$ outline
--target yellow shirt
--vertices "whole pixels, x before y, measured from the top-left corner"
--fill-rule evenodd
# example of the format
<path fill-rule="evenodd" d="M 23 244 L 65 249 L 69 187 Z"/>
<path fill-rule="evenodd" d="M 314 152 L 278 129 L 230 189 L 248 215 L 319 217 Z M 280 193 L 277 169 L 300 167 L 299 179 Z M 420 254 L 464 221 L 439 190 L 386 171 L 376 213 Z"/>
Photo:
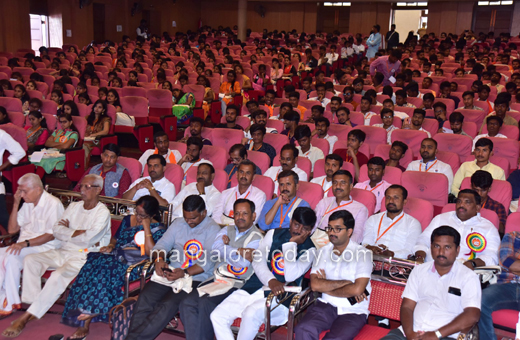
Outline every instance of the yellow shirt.
<path fill-rule="evenodd" d="M 476 164 L 477 160 L 473 160 L 475 161 L 464 162 L 460 167 L 454 177 L 451 191 L 453 195 L 457 196 L 460 190 L 461 183 L 465 177 L 470 177 L 478 170 L 483 170 L 489 172 L 495 180 L 506 180 L 504 170 L 498 166 L 488 162 L 488 164 L 481 168 Z"/>

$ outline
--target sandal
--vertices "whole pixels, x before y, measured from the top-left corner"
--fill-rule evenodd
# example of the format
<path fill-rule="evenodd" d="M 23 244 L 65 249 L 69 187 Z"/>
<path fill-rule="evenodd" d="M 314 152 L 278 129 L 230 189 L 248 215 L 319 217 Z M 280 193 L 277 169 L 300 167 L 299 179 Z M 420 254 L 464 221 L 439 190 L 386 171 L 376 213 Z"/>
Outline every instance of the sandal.
<path fill-rule="evenodd" d="M 21 325 L 17 328 L 13 329 L 12 326 L 13 328 L 14 320 L 9 327 L 5 330 L 2 332 L 2 336 L 10 338 L 15 338 L 19 336 L 22 332 L 25 327 L 25 323 L 23 326 Z"/>

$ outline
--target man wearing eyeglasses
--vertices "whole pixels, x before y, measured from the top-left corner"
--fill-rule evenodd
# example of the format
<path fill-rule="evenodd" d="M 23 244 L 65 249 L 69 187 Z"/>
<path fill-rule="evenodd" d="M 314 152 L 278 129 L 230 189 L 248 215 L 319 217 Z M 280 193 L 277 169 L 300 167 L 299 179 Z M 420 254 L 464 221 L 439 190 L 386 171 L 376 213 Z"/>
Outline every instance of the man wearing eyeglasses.
<path fill-rule="evenodd" d="M 351 242 L 355 224 L 354 216 L 348 211 L 339 209 L 330 215 L 326 229 L 330 243 L 321 248 L 316 263 L 312 266 L 311 277 L 311 287 L 313 291 L 322 293 L 321 297 L 307 312 L 295 328 L 295 340 L 305 340 L 318 339 L 322 331 L 330 330 L 324 339 L 353 339 L 366 323 L 369 312 L 369 294 L 371 290 L 370 281 L 372 269 L 372 257 L 370 252 L 355 242 Z"/>
<path fill-rule="evenodd" d="M 24 260 L 22 295 L 22 302 L 31 304 L 27 311 L 12 323 L 1 335 L 8 337 L 17 337 L 29 321 L 43 317 L 65 290 L 70 282 L 74 279 L 86 261 L 88 252 L 98 252 L 100 248 L 108 245 L 111 237 L 110 212 L 104 204 L 98 201 L 103 185 L 102 176 L 90 174 L 84 177 L 79 185 L 82 201 L 71 203 L 65 211 L 60 220 L 53 226 L 53 237 L 60 242 L 60 248 L 26 256 Z M 43 289 L 41 287 L 41 276 L 50 268 L 56 268 L 47 281 Z"/>

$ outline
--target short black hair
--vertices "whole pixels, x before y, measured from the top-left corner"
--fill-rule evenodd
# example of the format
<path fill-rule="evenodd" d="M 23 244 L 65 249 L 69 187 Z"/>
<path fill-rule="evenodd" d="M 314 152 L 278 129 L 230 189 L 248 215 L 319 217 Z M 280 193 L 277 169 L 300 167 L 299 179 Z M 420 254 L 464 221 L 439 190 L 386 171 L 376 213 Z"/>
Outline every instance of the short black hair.
<path fill-rule="evenodd" d="M 302 138 L 306 138 L 304 137 L 311 138 L 311 131 L 308 125 L 300 125 L 298 126 L 297 126 L 294 133 L 294 137 L 296 140 L 300 140 Z"/>
<path fill-rule="evenodd" d="M 198 137 L 192 137 L 194 136 L 190 137 L 189 137 L 186 143 L 188 148 L 191 145 L 196 145 L 199 147 L 199 151 L 201 151 L 204 145 L 202 139 Z"/>
<path fill-rule="evenodd" d="M 235 110 L 235 112 L 238 116 L 239 112 L 239 110 L 238 106 L 237 106 L 233 104 L 229 104 L 228 106 L 227 104 L 226 111 L 230 109 Z"/>
<path fill-rule="evenodd" d="M 488 146 L 490 149 L 491 152 L 493 149 L 493 142 L 488 138 L 480 138 L 475 144 L 475 148 L 479 147 L 483 147 Z"/>
<path fill-rule="evenodd" d="M 459 191 L 458 196 L 459 196 L 462 194 L 470 194 L 474 196 L 476 204 L 479 205 L 481 205 L 481 198 L 479 194 L 474 190 L 470 189 L 464 189 Z"/>
<path fill-rule="evenodd" d="M 281 171 L 278 176 L 278 180 L 282 178 L 289 177 L 293 177 L 295 184 L 298 184 L 299 180 L 299 178 L 297 174 L 292 170 L 283 170 L 285 171 Z"/>
<path fill-rule="evenodd" d="M 300 97 L 300 93 L 295 91 L 294 92 L 290 92 L 289 94 L 289 98 L 297 98 L 299 101 Z"/>
<path fill-rule="evenodd" d="M 355 225 L 355 220 L 352 214 L 347 210 L 336 210 L 336 211 L 332 213 L 329 217 L 329 222 L 341 219 L 343 220 L 343 224 L 346 228 L 347 230 L 349 229 L 353 229 Z"/>
<path fill-rule="evenodd" d="M 198 123 L 202 126 L 204 126 L 204 120 L 202 118 L 198 117 L 192 117 L 190 120 L 190 126 L 193 123 Z"/>
<path fill-rule="evenodd" d="M 279 156 L 280 155 L 281 157 L 281 153 L 284 151 L 289 150 L 293 152 L 293 156 L 294 158 L 298 157 L 299 153 L 299 151 L 293 144 L 287 143 L 289 144 L 286 144 L 281 148 Z"/>
<path fill-rule="evenodd" d="M 434 104 L 433 105 L 434 110 L 435 108 L 439 107 L 444 111 L 448 110 L 447 109 L 446 105 L 445 104 L 441 102 L 438 102 Z"/>
<path fill-rule="evenodd" d="M 487 171 L 483 170 L 477 170 L 471 177 L 471 184 L 476 187 L 478 188 L 485 189 L 489 189 L 491 186 L 493 182 L 493 178 L 491 174 Z"/>
<path fill-rule="evenodd" d="M 294 210 L 294 212 L 292 218 L 293 219 L 297 222 L 308 228 L 308 229 L 312 229 L 316 223 L 317 218 L 315 213 L 314 210 L 308 207 L 299 207 Z"/>
<path fill-rule="evenodd" d="M 229 154 L 234 153 L 232 152 L 238 151 L 241 158 L 247 158 L 247 149 L 245 146 L 245 145 L 238 143 L 239 144 L 234 144 L 229 150 Z"/>
<path fill-rule="evenodd" d="M 155 160 L 155 159 L 159 160 L 161 164 L 163 167 L 167 165 L 167 163 L 164 157 L 158 154 L 151 154 L 147 159 L 147 164 L 148 164 L 150 160 Z"/>
<path fill-rule="evenodd" d="M 334 101 L 338 101 L 341 105 L 342 101 L 342 98 L 337 96 L 333 96 L 330 100 L 331 102 Z"/>
<path fill-rule="evenodd" d="M 425 110 L 421 109 L 416 109 L 418 108 L 414 109 L 413 113 L 414 115 L 416 114 L 420 114 L 424 117 L 422 118 L 426 117 L 426 113 Z"/>
<path fill-rule="evenodd" d="M 352 136 L 356 138 L 360 143 L 365 141 L 366 137 L 366 133 L 363 131 L 358 129 L 354 129 L 349 132 L 347 137 L 348 137 Z"/>
<path fill-rule="evenodd" d="M 472 97 L 473 99 L 474 97 L 474 92 L 472 91 L 465 91 L 462 95 L 462 97 L 468 96 L 468 95 Z"/>
<path fill-rule="evenodd" d="M 311 107 L 311 111 L 314 110 L 316 110 L 320 112 L 320 114 L 323 114 L 325 110 L 325 108 L 323 106 L 319 105 L 315 105 Z"/>
<path fill-rule="evenodd" d="M 432 232 L 431 237 L 431 243 L 433 243 L 435 239 L 436 238 L 440 236 L 452 236 L 456 247 L 459 247 L 461 238 L 460 234 L 457 230 L 452 227 L 445 225 L 444 225 L 437 228 Z"/>
<path fill-rule="evenodd" d="M 255 213 L 255 203 L 252 201 L 248 199 L 244 198 L 240 198 L 236 200 L 233 205 L 233 208 L 235 211 L 238 204 L 243 204 L 245 203 L 249 205 L 251 212 L 251 214 Z"/>
<path fill-rule="evenodd" d="M 397 189 L 401 190 L 403 197 L 403 199 L 407 199 L 408 195 L 408 192 L 406 188 L 401 185 L 396 184 L 392 184 L 392 185 L 388 187 L 385 191 L 385 196 L 386 194 L 386 192 L 390 189 Z"/>
<path fill-rule="evenodd" d="M 268 115 L 266 111 L 264 110 L 258 110 L 254 111 L 251 115 L 251 118 L 254 120 L 257 116 L 264 115 L 267 117 Z"/>
<path fill-rule="evenodd" d="M 367 163 L 367 167 L 371 164 L 373 165 L 382 166 L 383 170 L 384 170 L 386 165 L 384 160 L 382 159 L 384 158 L 378 157 L 377 156 L 369 159 Z"/>
<path fill-rule="evenodd" d="M 452 113 L 449 118 L 449 122 L 453 124 L 454 123 L 463 123 L 464 119 L 464 115 L 460 112 L 456 111 Z"/>
<path fill-rule="evenodd" d="M 403 154 L 405 154 L 407 152 L 408 148 L 407 144 L 401 141 L 394 141 L 391 146 L 392 147 L 399 147 L 403 150 Z"/>
<path fill-rule="evenodd" d="M 424 93 L 423 100 L 423 101 L 426 100 L 432 100 L 432 102 L 435 98 L 435 96 L 431 93 L 426 93 L 425 95 Z"/>
<path fill-rule="evenodd" d="M 250 128 L 250 132 L 251 136 L 254 132 L 261 131 L 263 136 L 264 135 L 267 133 L 266 127 L 260 124 L 252 124 Z"/>
<path fill-rule="evenodd" d="M 239 170 L 242 165 L 245 166 L 252 166 L 253 168 L 253 173 L 256 173 L 256 169 L 257 167 L 255 163 L 248 159 L 243 159 L 238 166 L 238 168 Z"/>
<path fill-rule="evenodd" d="M 203 198 L 199 195 L 191 195 L 187 197 L 186 197 L 183 203 L 183 210 L 189 212 L 196 211 L 200 213 L 206 209 L 206 206 Z"/>
<path fill-rule="evenodd" d="M 503 123 L 503 119 L 501 117 L 494 115 L 490 115 L 492 116 L 488 116 L 486 120 L 486 125 L 492 120 L 493 120 L 497 121 L 500 127 L 502 127 Z"/>
<path fill-rule="evenodd" d="M 205 163 L 200 163 L 198 166 L 199 169 L 202 166 L 207 166 L 210 170 L 210 174 L 214 174 L 215 173 L 215 169 L 212 164 L 204 162 Z"/>
<path fill-rule="evenodd" d="M 316 125 L 321 122 L 325 123 L 326 127 L 328 128 L 330 126 L 330 122 L 327 118 L 323 117 L 318 117 L 315 121 L 315 125 Z"/>
<path fill-rule="evenodd" d="M 284 120 L 289 121 L 295 122 L 298 124 L 300 120 L 300 114 L 294 111 L 289 111 L 283 116 Z"/>
<path fill-rule="evenodd" d="M 354 183 L 353 182 L 353 177 L 351 173 L 348 170 L 340 169 L 333 174 L 332 178 L 335 179 L 333 178 L 340 175 L 344 175 L 347 176 L 350 180 L 350 184 Z"/>
<path fill-rule="evenodd" d="M 158 138 L 161 137 L 165 136 L 168 137 L 168 135 L 162 130 L 157 132 L 153 135 L 154 144 L 155 143 L 156 143 Z"/>
<path fill-rule="evenodd" d="M 394 115 L 394 111 L 391 109 L 387 108 L 383 108 L 382 110 L 381 108 L 380 114 L 381 120 L 386 113 L 391 113 L 393 117 Z"/>
<path fill-rule="evenodd" d="M 335 154 L 329 154 L 325 156 L 325 163 L 328 160 L 332 160 L 337 161 L 339 162 L 339 166 L 340 168 L 342 167 L 344 162 L 342 158 L 339 155 Z"/>
<path fill-rule="evenodd" d="M 121 152 L 119 146 L 113 143 L 110 143 L 104 146 L 102 151 L 110 151 L 116 154 L 117 157 L 121 156 Z"/>

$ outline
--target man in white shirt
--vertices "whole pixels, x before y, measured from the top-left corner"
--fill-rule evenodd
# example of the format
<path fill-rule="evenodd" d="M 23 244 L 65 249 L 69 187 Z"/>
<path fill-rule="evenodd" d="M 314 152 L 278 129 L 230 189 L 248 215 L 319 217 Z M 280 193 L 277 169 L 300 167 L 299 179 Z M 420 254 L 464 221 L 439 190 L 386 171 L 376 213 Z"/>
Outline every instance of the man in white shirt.
<path fill-rule="evenodd" d="M 232 340 L 236 339 L 230 327 L 236 318 L 241 318 L 241 324 L 237 339 L 252 340 L 256 337 L 258 329 L 265 321 L 265 315 L 266 293 L 271 292 L 280 297 L 285 291 L 285 286 L 292 282 L 299 286 L 304 275 L 310 268 L 315 258 L 316 249 L 310 239 L 311 231 L 316 219 L 314 211 L 308 207 L 299 207 L 295 210 L 290 223 L 290 228 L 280 228 L 269 230 L 258 246 L 253 264 L 254 274 L 241 289 L 237 290 L 216 307 L 211 314 L 211 319 L 217 340 Z M 270 311 L 271 325 L 283 325 L 287 320 L 290 298 Z M 269 287 L 267 292 L 262 287 Z"/>
<path fill-rule="evenodd" d="M 169 180 L 164 177 L 164 168 L 166 165 L 166 161 L 161 155 L 150 155 L 147 162 L 149 176 L 137 179 L 123 195 L 123 199 L 126 199 L 136 201 L 141 197 L 146 195 L 150 195 L 157 199 L 160 205 L 167 206 L 173 201 L 176 191 L 175 186 Z"/>
<path fill-rule="evenodd" d="M 397 110 L 395 110 L 395 106 L 393 101 L 391 100 L 393 99 L 385 99 L 382 104 L 383 104 L 383 109 L 388 109 L 392 110 L 394 116 L 398 117 L 402 120 L 410 118 L 409 117 L 409 115 L 404 112 Z M 393 125 L 393 121 L 392 119 L 392 123 Z"/>
<path fill-rule="evenodd" d="M 328 134 L 328 130 L 330 126 L 330 122 L 327 118 L 323 117 L 322 117 L 315 119 L 315 129 L 312 133 L 313 136 L 320 139 L 326 139 L 329 143 L 329 154 L 332 154 L 334 145 L 338 140 L 338 136 L 330 135 Z"/>
<path fill-rule="evenodd" d="M 90 174 L 84 177 L 80 186 L 81 197 L 83 201 L 71 203 L 61 217 L 62 219 L 53 226 L 53 237 L 62 242 L 59 249 L 52 249 L 44 252 L 27 255 L 24 260 L 23 273 L 22 302 L 32 305 L 1 334 L 7 337 L 15 337 L 20 334 L 29 320 L 36 318 L 42 318 L 66 289 L 68 285 L 76 276 L 86 261 L 88 252 L 98 252 L 100 248 L 108 245 L 111 237 L 110 220 L 110 213 L 106 206 L 99 201 L 99 195 L 103 187 L 103 180 L 101 176 Z M 49 268 L 55 269 L 42 289 L 41 284 L 41 276 Z"/>
<path fill-rule="evenodd" d="M 479 277 L 459 262 L 457 258 L 462 250 L 460 244 L 462 235 L 455 229 L 447 225 L 442 225 L 431 232 L 431 236 L 429 240 L 433 261 L 415 267 L 410 275 L 403 293 L 403 300 L 400 311 L 402 326 L 392 331 L 381 340 L 430 339 L 457 339 L 459 332 L 466 333 L 478 322 L 480 316 L 481 298 L 482 290 L 480 284 Z"/>
<path fill-rule="evenodd" d="M 326 231 L 329 236 L 330 243 L 320 249 L 317 262 L 313 265 L 311 273 L 311 287 L 314 292 L 322 293 L 321 298 L 307 310 L 305 315 L 295 328 L 295 340 L 311 340 L 318 339 L 323 331 L 330 330 L 326 337 L 332 339 L 353 339 L 365 324 L 369 313 L 369 305 L 371 288 L 370 283 L 372 268 L 372 254 L 357 243 L 349 241 L 353 232 L 355 221 L 351 213 L 345 210 L 339 210 L 330 215 Z M 357 258 L 352 260 L 352 253 Z"/>
<path fill-rule="evenodd" d="M 327 225 L 329 217 L 333 212 L 340 210 L 347 210 L 355 217 L 355 226 L 351 238 L 354 242 L 361 243 L 363 239 L 365 224 L 368 217 L 368 210 L 363 204 L 352 199 L 350 195 L 353 179 L 349 171 L 345 170 L 339 170 L 334 173 L 332 181 L 332 188 L 334 196 L 323 198 L 316 206 L 317 223 L 314 229 L 318 228 L 323 231 Z"/>
<path fill-rule="evenodd" d="M 12 165 L 16 165 L 26 154 L 25 150 L 21 146 L 18 142 L 11 137 L 7 132 L 0 128 L 0 179 L 1 177 L 1 171 Z M 0 180 L 0 225 L 7 229 L 9 218 L 9 213 L 8 213 L 5 201 L 5 196 L 6 192 L 4 183 Z M 4 163 L 4 158 L 3 156 L 6 151 L 10 154 L 6 161 Z"/>
<path fill-rule="evenodd" d="M 323 108 L 326 108 L 329 103 L 330 103 L 330 99 L 326 97 L 326 93 L 325 84 L 323 83 L 318 83 L 320 84 L 316 84 L 315 88 L 316 88 L 317 97 L 313 97 L 308 99 L 309 100 L 319 101 Z"/>
<path fill-rule="evenodd" d="M 282 147 L 280 154 L 280 166 L 273 166 L 268 169 L 263 175 L 269 177 L 274 181 L 275 186 L 274 191 L 274 196 L 278 195 L 278 174 L 283 171 L 288 170 L 292 170 L 297 174 L 300 181 L 308 181 L 307 174 L 302 170 L 298 168 L 296 163 L 298 159 L 299 151 L 293 144 L 287 144 Z"/>
<path fill-rule="evenodd" d="M 364 116 L 364 125 L 369 126 L 371 117 L 377 115 L 376 113 L 370 110 L 372 101 L 373 100 L 369 97 L 364 96 L 366 97 L 362 97 L 360 104 L 360 110 L 361 112 Z"/>
<path fill-rule="evenodd" d="M 394 116 L 394 112 L 390 109 L 386 108 L 382 108 L 380 114 L 381 118 L 383 122 L 383 123 L 372 125 L 375 127 L 379 127 L 384 128 L 387 132 L 387 143 L 391 145 L 391 135 L 394 130 L 398 129 L 397 127 L 393 125 Z"/>
<path fill-rule="evenodd" d="M 207 163 L 212 164 L 210 161 L 200 158 L 200 153 L 204 145 L 202 139 L 197 137 L 190 137 L 187 141 L 187 150 L 185 155 L 181 159 L 178 163 L 182 168 L 184 172 L 184 176 L 183 185 L 184 187 L 186 180 L 186 175 L 188 171 L 192 166 L 196 166 L 202 163 Z"/>
<path fill-rule="evenodd" d="M 153 154 L 158 154 L 164 157 L 167 163 L 174 164 L 178 163 L 182 157 L 181 153 L 177 150 L 169 150 L 169 140 L 168 136 L 163 130 L 154 134 L 154 141 L 155 149 L 150 149 L 144 152 L 142 156 L 139 159 L 139 161 L 142 165 L 142 169 L 141 174 L 143 173 L 149 156 Z"/>
<path fill-rule="evenodd" d="M 256 165 L 251 161 L 245 158 L 239 165 L 236 174 L 238 182 L 237 186 L 223 191 L 214 209 L 213 219 L 219 224 L 224 225 L 232 225 L 234 222 L 234 211 L 233 209 L 235 201 L 242 198 L 251 200 L 261 212 L 266 200 L 266 194 L 260 189 L 252 185 L 252 182 L 255 175 Z M 260 217 L 258 213 L 256 221 Z"/>
<path fill-rule="evenodd" d="M 314 178 L 311 181 L 311 183 L 315 183 L 320 185 L 324 192 L 324 198 L 328 196 L 329 191 L 331 190 L 332 184 L 332 178 L 334 173 L 340 169 L 343 165 L 343 159 L 339 156 L 335 154 L 330 154 L 325 157 L 324 167 L 326 175 Z"/>
<path fill-rule="evenodd" d="M 294 136 L 300 146 L 295 147 L 297 148 L 301 157 L 304 157 L 310 160 L 312 165 L 311 172 L 311 177 L 313 177 L 314 166 L 316 161 L 325 157 L 322 150 L 316 147 L 311 145 L 311 131 L 308 125 L 301 125 L 296 128 Z"/>
<path fill-rule="evenodd" d="M 197 181 L 186 185 L 175 197 L 172 202 L 172 218 L 182 218 L 183 216 L 182 204 L 185 198 L 191 195 L 200 195 L 203 199 L 206 205 L 207 215 L 212 216 L 214 207 L 218 204 L 221 194 L 221 193 L 213 184 L 215 173 L 214 167 L 208 163 L 201 163 L 197 168 Z"/>
<path fill-rule="evenodd" d="M 331 65 L 331 67 L 333 63 L 338 60 L 339 55 L 340 54 L 336 53 L 337 48 L 336 45 L 331 45 L 330 48 L 330 52 L 326 53 L 327 63 Z"/>
<path fill-rule="evenodd" d="M 400 185 L 392 185 L 386 189 L 385 196 L 386 212 L 382 212 L 369 217 L 365 225 L 365 229 L 362 244 L 368 249 L 377 255 L 407 259 L 409 255 L 413 254 L 413 250 L 418 238 L 422 231 L 420 222 L 412 216 L 404 213 L 404 206 L 406 205 L 408 193 L 406 189 Z"/>
<path fill-rule="evenodd" d="M 382 200 L 385 196 L 385 190 L 392 185 L 383 179 L 385 171 L 385 161 L 380 157 L 373 157 L 368 161 L 367 165 L 367 169 L 369 180 L 362 182 L 358 182 L 354 187 L 372 192 L 376 198 L 376 202 L 375 213 L 379 212 L 381 209 L 381 204 Z"/>
<path fill-rule="evenodd" d="M 431 138 L 431 133 L 423 128 L 422 125 L 426 116 L 426 112 L 422 109 L 415 109 L 412 118 L 409 118 L 404 121 L 402 128 L 404 129 L 408 129 L 426 132 L 428 136 L 428 138 Z"/>
<path fill-rule="evenodd" d="M 499 132 L 503 124 L 503 120 L 499 116 L 493 115 L 487 117 L 486 127 L 488 132 L 487 133 L 478 135 L 474 138 L 472 152 L 474 151 L 476 142 L 480 139 L 483 138 L 491 137 L 502 138 L 508 138 L 508 137 L 500 133 Z"/>
<path fill-rule="evenodd" d="M 31 173 L 27 173 L 18 180 L 19 187 L 14 195 L 13 209 L 9 219 L 8 230 L 9 234 L 21 233 L 16 243 L 8 247 L 0 248 L 0 286 L 0 312 L 2 316 L 7 316 L 21 307 L 19 292 L 20 281 L 24 258 L 30 254 L 43 252 L 55 248 L 60 243 L 54 240 L 52 233 L 52 228 L 62 215 L 64 211 L 63 205 L 59 199 L 46 192 L 38 175 Z M 18 210 L 22 197 L 24 202 L 20 210 Z"/>
<path fill-rule="evenodd" d="M 451 166 L 441 161 L 436 158 L 437 151 L 437 141 L 431 138 L 425 138 L 421 143 L 420 154 L 422 158 L 421 160 L 417 160 L 410 162 L 407 167 L 406 171 L 415 171 L 435 173 L 442 173 L 447 177 L 448 181 L 448 192 L 451 192 L 451 189 L 453 181 L 453 171 Z"/>
<path fill-rule="evenodd" d="M 468 268 L 473 269 L 480 266 L 492 266 L 498 264 L 498 251 L 500 244 L 500 237 L 497 228 L 488 220 L 480 216 L 481 202 L 481 198 L 476 191 L 469 189 L 464 189 L 459 192 L 456 203 L 456 211 L 447 212 L 436 216 L 420 236 L 414 249 L 415 253 L 416 261 L 428 261 L 432 258 L 426 255 L 429 254 L 429 240 L 433 230 L 440 226 L 448 225 L 456 229 L 461 235 L 463 242 L 458 260 L 464 263 Z"/>

